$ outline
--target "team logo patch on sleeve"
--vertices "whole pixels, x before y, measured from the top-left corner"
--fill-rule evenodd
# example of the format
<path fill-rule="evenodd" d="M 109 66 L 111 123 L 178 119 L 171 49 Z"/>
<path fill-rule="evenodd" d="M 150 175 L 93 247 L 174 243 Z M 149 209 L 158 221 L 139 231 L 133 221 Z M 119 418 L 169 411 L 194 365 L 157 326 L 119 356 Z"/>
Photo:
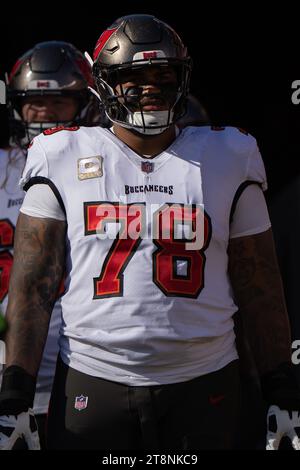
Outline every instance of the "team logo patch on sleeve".
<path fill-rule="evenodd" d="M 86 409 L 88 404 L 88 397 L 81 395 L 75 397 L 75 401 L 74 408 L 79 411 Z"/>
<path fill-rule="evenodd" d="M 95 156 L 91 157 L 78 159 L 78 176 L 79 180 L 83 180 L 88 179 L 100 177 L 103 175 L 103 157 L 99 156 Z"/>

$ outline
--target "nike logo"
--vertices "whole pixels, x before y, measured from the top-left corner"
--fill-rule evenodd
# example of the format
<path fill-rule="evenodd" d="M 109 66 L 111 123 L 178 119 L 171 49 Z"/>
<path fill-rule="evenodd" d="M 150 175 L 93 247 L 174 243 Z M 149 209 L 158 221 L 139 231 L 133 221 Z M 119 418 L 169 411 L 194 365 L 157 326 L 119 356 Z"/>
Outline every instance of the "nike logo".
<path fill-rule="evenodd" d="M 225 395 L 220 395 L 216 396 L 209 396 L 209 401 L 211 405 L 216 405 L 220 403 L 225 397 Z"/>

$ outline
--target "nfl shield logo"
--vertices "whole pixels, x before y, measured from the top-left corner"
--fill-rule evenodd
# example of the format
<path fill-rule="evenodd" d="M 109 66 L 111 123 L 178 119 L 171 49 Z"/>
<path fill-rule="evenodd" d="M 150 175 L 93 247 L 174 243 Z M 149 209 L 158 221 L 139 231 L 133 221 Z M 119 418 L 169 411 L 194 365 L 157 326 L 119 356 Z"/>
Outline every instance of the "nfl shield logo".
<path fill-rule="evenodd" d="M 144 172 L 149 173 L 153 172 L 154 168 L 154 163 L 152 162 L 141 162 L 141 170 Z"/>
<path fill-rule="evenodd" d="M 87 408 L 88 401 L 88 397 L 82 395 L 80 396 L 75 397 L 75 401 L 74 408 L 79 411 L 83 410 Z"/>

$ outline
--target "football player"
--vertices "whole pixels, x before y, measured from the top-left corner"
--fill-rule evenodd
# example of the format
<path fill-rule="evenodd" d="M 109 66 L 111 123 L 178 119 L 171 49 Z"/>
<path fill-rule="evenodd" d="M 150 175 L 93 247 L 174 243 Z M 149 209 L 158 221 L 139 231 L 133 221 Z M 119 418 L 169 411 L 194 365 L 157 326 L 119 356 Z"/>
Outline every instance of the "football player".
<path fill-rule="evenodd" d="M 69 43 L 53 41 L 38 44 L 28 51 L 17 61 L 10 74 L 8 86 L 8 100 L 9 120 L 11 135 L 10 146 L 0 150 L 0 307 L 4 311 L 7 307 L 9 278 L 13 260 L 13 245 L 15 228 L 20 207 L 24 197 L 23 191 L 18 185 L 25 163 L 27 148 L 33 138 L 44 130 L 56 126 L 72 126 L 80 124 L 91 125 L 97 116 L 94 111 L 95 105 L 95 100 L 88 89 L 93 83 L 92 70 L 82 53 Z M 50 324 L 48 337 L 38 375 L 37 386 L 33 408 L 39 424 L 40 433 L 42 444 L 44 439 L 43 433 L 55 368 L 58 349 L 58 338 L 61 321 L 61 308 L 59 300 L 55 305 Z M 14 437 L 17 442 L 19 436 L 15 433 Z"/>
<path fill-rule="evenodd" d="M 48 416 L 48 446 L 52 449 L 140 449 L 149 450 L 230 449 L 234 445 L 239 406 L 238 360 L 232 317 L 239 307 L 259 369 L 264 396 L 270 406 L 268 447 L 275 448 L 282 433 L 290 434 L 295 448 L 300 448 L 294 429 L 298 424 L 299 392 L 292 375 L 290 334 L 267 210 L 262 190 L 267 188 L 263 163 L 254 138 L 235 128 L 188 127 L 181 130 L 175 125 L 185 112 L 191 72 L 191 60 L 180 38 L 170 26 L 150 15 L 131 15 L 119 19 L 100 36 L 95 49 L 93 71 L 99 95 L 104 104 L 106 114 L 113 124 L 111 129 L 79 127 L 46 130 L 33 140 L 21 181 L 22 187 L 27 191 L 17 225 L 14 264 L 11 277 L 8 312 L 7 363 L 0 398 L 0 411 L 14 430 L 19 418 L 28 428 L 37 373 L 51 313 L 63 272 L 66 266 L 66 289 L 62 299 L 62 327 L 59 341 L 60 350 Z"/>

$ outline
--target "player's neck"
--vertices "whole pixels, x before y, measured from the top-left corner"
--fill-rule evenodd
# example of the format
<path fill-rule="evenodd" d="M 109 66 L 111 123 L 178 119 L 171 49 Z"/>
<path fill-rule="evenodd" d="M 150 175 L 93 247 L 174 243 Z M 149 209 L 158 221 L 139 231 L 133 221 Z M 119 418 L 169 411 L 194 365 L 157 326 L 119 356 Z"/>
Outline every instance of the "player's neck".
<path fill-rule="evenodd" d="M 160 153 L 171 145 L 171 143 L 175 140 L 176 136 L 175 126 L 171 126 L 162 133 L 157 135 L 146 136 L 133 132 L 128 129 L 122 127 L 115 124 L 113 128 L 115 135 L 133 150 L 140 155 L 154 156 Z"/>

